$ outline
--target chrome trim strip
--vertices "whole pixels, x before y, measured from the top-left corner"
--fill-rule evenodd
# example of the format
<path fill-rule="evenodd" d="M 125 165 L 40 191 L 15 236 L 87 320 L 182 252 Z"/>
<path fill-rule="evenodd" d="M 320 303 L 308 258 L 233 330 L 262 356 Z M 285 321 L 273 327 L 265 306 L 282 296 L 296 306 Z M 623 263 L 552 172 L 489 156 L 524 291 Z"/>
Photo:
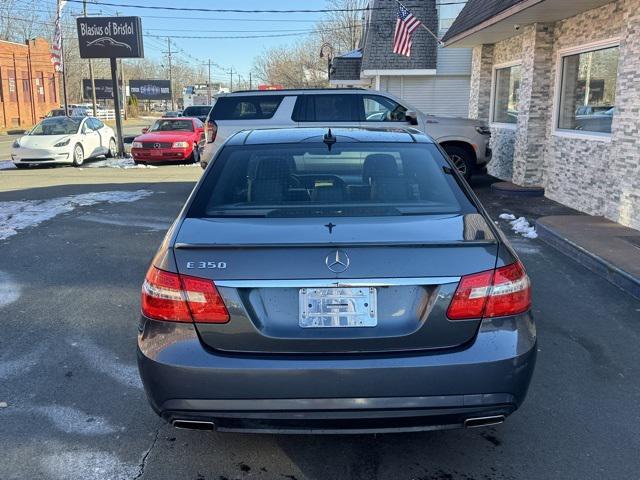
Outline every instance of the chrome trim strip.
<path fill-rule="evenodd" d="M 191 243 L 178 242 L 174 244 L 174 249 L 214 249 L 231 248 L 235 249 L 250 248 L 304 248 L 321 247 L 325 248 L 352 247 L 377 247 L 381 246 L 388 247 L 464 247 L 494 245 L 498 243 L 497 240 L 465 240 L 461 241 L 436 241 L 432 242 L 424 241 L 419 242 L 413 241 L 404 242 L 400 241 L 391 243 L 387 242 L 362 242 L 358 243 L 350 242 L 297 243 L 258 243 L 236 244 L 225 244 L 221 243 L 217 244 Z"/>
<path fill-rule="evenodd" d="M 346 287 L 375 287 L 398 286 L 423 285 L 436 285 L 452 283 L 456 283 L 460 281 L 460 276 L 451 276 L 449 277 L 433 277 L 399 278 L 333 279 L 302 279 L 280 280 L 214 280 L 217 287 L 244 288 L 301 288 Z"/>

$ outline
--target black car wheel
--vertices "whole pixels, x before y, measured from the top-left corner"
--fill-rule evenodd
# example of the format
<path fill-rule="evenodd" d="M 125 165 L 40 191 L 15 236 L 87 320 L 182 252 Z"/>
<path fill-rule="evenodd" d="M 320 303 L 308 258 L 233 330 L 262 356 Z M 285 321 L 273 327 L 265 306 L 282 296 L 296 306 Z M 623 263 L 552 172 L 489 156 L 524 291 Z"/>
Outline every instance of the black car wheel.
<path fill-rule="evenodd" d="M 468 180 L 470 179 L 473 166 L 473 158 L 469 151 L 464 148 L 454 145 L 445 145 L 444 149 L 454 165 L 463 176 Z"/>

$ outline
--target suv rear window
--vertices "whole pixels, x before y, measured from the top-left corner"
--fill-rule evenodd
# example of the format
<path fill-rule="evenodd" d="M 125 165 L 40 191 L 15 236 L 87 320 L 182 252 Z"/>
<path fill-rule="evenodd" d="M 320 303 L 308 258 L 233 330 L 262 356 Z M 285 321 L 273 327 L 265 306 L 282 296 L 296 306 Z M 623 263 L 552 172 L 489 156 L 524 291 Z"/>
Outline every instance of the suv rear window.
<path fill-rule="evenodd" d="M 230 146 L 223 149 L 198 190 L 188 217 L 244 217 L 384 216 L 468 213 L 477 212 L 452 175 L 445 172 L 447 163 L 439 149 L 434 144 L 364 143 L 334 144 L 330 152 L 325 144 L 302 144 Z"/>
<path fill-rule="evenodd" d="M 217 100 L 212 112 L 212 118 L 215 120 L 243 120 L 266 119 L 272 118 L 280 104 L 283 98 L 282 96 L 270 95 L 256 95 L 252 96 L 244 96 L 222 97 Z"/>
<path fill-rule="evenodd" d="M 211 106 L 189 106 L 182 113 L 184 117 L 188 117 L 207 116 L 212 108 Z"/>

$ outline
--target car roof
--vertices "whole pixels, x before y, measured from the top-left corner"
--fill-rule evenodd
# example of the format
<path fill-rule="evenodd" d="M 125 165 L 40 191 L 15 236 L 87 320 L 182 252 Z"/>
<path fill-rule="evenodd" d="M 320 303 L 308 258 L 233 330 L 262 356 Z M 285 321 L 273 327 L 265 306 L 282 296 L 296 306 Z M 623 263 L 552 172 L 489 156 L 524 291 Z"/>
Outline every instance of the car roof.
<path fill-rule="evenodd" d="M 334 136 L 338 142 L 373 142 L 396 143 L 435 143 L 429 136 L 413 128 L 395 127 L 355 128 L 336 128 L 305 127 L 301 128 L 280 128 L 245 130 L 238 132 L 228 140 L 227 145 L 254 145 L 284 143 L 321 143 L 329 132 Z"/>
<path fill-rule="evenodd" d="M 335 93 L 358 93 L 362 94 L 367 89 L 359 88 L 303 88 L 301 89 L 290 89 L 268 90 L 240 90 L 229 93 L 223 94 L 220 97 L 230 96 L 247 95 L 247 94 L 256 95 L 280 95 L 287 94 L 292 95 L 310 93 L 319 94 L 328 93 L 326 94 Z"/>

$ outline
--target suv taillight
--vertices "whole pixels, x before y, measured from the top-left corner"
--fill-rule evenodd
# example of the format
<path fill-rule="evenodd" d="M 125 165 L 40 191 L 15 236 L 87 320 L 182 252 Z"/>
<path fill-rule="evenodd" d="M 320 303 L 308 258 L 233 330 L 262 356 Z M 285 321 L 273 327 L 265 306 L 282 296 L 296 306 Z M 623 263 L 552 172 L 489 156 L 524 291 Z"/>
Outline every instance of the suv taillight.
<path fill-rule="evenodd" d="M 208 120 L 206 126 L 206 139 L 208 143 L 210 143 L 214 142 L 217 135 L 217 124 L 212 120 Z"/>
<path fill-rule="evenodd" d="M 142 289 L 141 306 L 142 314 L 149 318 L 157 320 L 180 322 L 225 323 L 229 321 L 229 315 L 226 307 L 213 281 L 164 271 L 151 266 L 146 276 Z"/>
<path fill-rule="evenodd" d="M 498 317 L 519 314 L 529 309 L 531 305 L 531 291 L 530 282 L 523 266 L 519 261 L 510 265 L 488 271 L 467 275 L 462 277 L 447 311 L 447 317 L 452 320 Z"/>

